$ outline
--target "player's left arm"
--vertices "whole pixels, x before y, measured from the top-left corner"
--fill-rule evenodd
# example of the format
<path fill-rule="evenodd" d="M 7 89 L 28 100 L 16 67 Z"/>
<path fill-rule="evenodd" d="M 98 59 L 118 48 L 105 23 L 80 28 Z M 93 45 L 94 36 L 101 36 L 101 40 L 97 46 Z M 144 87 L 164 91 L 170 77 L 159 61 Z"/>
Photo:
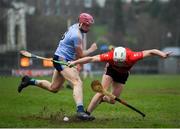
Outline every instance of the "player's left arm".
<path fill-rule="evenodd" d="M 161 58 L 165 58 L 169 57 L 169 55 L 173 52 L 164 52 L 157 49 L 152 49 L 150 50 L 146 50 L 142 51 L 143 53 L 143 58 L 149 57 L 152 56 L 156 56 L 154 55 L 161 57 Z"/>
<path fill-rule="evenodd" d="M 80 45 L 75 48 L 77 56 L 77 58 L 80 58 L 88 56 L 90 53 L 94 52 L 97 48 L 97 47 L 96 43 L 93 43 L 89 49 L 85 50 L 84 51 L 81 45 Z M 81 44 L 80 42 L 79 44 Z"/>
<path fill-rule="evenodd" d="M 83 56 L 87 56 L 91 53 L 95 51 L 97 48 L 97 47 L 96 43 L 93 43 L 89 49 L 83 51 Z"/>
<path fill-rule="evenodd" d="M 81 38 L 79 37 L 74 37 L 75 50 L 76 52 L 77 58 L 81 58 L 87 56 L 91 53 L 95 51 L 97 48 L 97 47 L 96 43 L 93 43 L 89 49 L 85 50 L 83 50 L 83 42 Z"/>

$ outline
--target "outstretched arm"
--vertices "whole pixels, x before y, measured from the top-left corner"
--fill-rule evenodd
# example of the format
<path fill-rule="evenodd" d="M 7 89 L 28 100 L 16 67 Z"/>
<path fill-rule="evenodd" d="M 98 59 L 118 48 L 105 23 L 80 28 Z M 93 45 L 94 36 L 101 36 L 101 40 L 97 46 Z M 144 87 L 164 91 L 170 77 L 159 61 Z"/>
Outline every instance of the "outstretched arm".
<path fill-rule="evenodd" d="M 173 52 L 164 52 L 157 49 L 153 49 L 149 50 L 145 50 L 143 51 L 143 55 L 144 59 L 146 57 L 155 56 L 153 55 L 160 56 L 162 58 L 166 58 Z"/>
<path fill-rule="evenodd" d="M 90 56 L 82 58 L 79 59 L 71 62 L 69 62 L 69 66 L 77 65 L 78 64 L 83 64 L 91 62 L 96 62 L 100 61 L 100 57 L 101 56 L 98 55 L 94 56 L 90 57 Z"/>

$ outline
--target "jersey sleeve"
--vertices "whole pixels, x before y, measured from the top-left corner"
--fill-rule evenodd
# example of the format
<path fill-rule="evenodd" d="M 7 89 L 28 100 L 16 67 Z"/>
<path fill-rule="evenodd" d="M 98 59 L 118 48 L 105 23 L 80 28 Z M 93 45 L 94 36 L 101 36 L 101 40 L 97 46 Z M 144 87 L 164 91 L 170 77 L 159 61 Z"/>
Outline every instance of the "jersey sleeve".
<path fill-rule="evenodd" d="M 82 43 L 81 39 L 77 36 L 73 36 L 72 39 L 72 41 L 75 47 L 76 48 L 82 45 Z"/>
<path fill-rule="evenodd" d="M 112 62 L 113 60 L 113 54 L 114 50 L 111 50 L 111 51 L 101 54 L 100 55 L 100 62 Z"/>
<path fill-rule="evenodd" d="M 134 63 L 132 62 L 137 62 L 139 60 L 143 59 L 143 52 L 142 51 L 138 52 L 134 52 L 129 50 L 128 55 L 128 61 Z"/>

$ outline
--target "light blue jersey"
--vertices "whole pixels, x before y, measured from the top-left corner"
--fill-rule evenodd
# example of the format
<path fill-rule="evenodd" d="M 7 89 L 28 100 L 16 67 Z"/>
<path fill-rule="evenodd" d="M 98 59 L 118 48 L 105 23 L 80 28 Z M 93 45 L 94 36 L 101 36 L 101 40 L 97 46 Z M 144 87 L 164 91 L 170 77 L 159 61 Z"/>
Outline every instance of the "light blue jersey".
<path fill-rule="evenodd" d="M 62 38 L 59 43 L 58 47 L 55 52 L 55 56 L 56 55 L 62 58 L 67 61 L 75 60 L 76 59 L 76 55 L 75 48 L 79 46 L 83 47 L 82 46 L 83 34 L 79 29 L 79 25 L 77 24 L 73 24 L 75 25 L 70 26 L 67 32 L 65 32 L 64 36 Z"/>

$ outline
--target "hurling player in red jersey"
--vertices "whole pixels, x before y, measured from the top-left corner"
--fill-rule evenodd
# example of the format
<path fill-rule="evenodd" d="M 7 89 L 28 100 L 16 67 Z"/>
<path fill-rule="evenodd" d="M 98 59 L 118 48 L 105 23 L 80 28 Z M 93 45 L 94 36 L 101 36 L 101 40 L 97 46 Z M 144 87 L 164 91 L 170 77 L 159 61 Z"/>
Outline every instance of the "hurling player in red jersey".
<path fill-rule="evenodd" d="M 144 58 L 152 56 L 158 56 L 162 58 L 166 58 L 172 53 L 170 52 L 164 52 L 156 49 L 146 50 L 138 52 L 135 52 L 128 48 L 121 47 L 117 47 L 108 52 L 103 54 L 97 55 L 90 57 L 85 57 L 72 62 L 69 62 L 69 66 L 78 64 L 82 64 L 90 62 L 107 62 L 105 69 L 105 71 L 102 78 L 102 82 L 101 82 L 104 89 L 107 90 L 110 86 L 112 83 L 112 94 L 116 96 L 117 97 L 119 97 L 127 80 L 129 75 L 129 71 L 136 62 Z M 90 114 L 96 107 L 99 103 L 103 101 L 106 102 L 113 104 L 115 103 L 115 100 L 110 99 L 108 96 L 104 96 L 104 95 L 100 93 L 96 93 L 94 97 L 92 99 L 87 109 L 87 113 L 89 113 Z"/>

